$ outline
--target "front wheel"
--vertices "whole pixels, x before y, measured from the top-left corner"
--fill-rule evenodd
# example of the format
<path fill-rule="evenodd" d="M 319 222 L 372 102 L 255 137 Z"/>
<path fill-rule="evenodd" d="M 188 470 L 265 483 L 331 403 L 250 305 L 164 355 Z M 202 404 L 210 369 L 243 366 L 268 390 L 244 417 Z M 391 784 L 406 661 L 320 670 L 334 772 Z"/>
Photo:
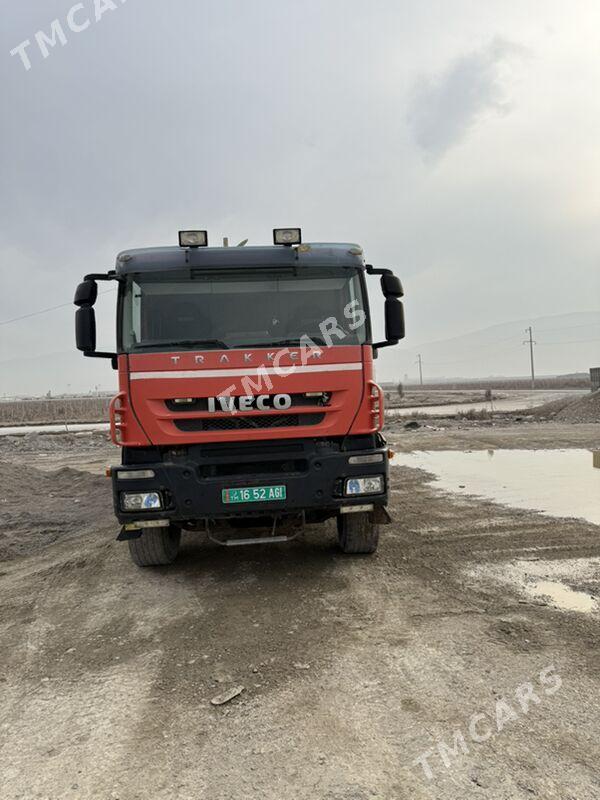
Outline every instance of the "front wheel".
<path fill-rule="evenodd" d="M 166 565 L 173 563 L 179 551 L 181 536 L 181 530 L 173 526 L 165 527 L 144 528 L 142 535 L 138 538 L 129 540 L 129 550 L 132 561 L 139 567 Z"/>
<path fill-rule="evenodd" d="M 340 514 L 337 518 L 338 542 L 342 551 L 347 554 L 373 554 L 377 549 L 379 537 L 379 525 L 372 521 L 370 512 L 357 512 L 359 513 Z"/>

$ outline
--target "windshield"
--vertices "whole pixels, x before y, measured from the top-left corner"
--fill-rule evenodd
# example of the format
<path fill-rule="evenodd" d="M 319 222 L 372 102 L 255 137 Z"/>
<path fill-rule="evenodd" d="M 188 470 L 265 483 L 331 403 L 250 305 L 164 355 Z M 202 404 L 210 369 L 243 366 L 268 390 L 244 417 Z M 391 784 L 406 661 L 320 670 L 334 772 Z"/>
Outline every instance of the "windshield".
<path fill-rule="evenodd" d="M 308 336 L 317 344 L 337 345 L 360 344 L 366 341 L 366 317 L 360 278 L 357 271 L 339 268 L 303 268 L 296 271 L 277 271 L 258 269 L 212 273 L 203 272 L 135 275 L 128 279 L 123 302 L 122 343 L 125 351 L 252 347 L 300 344 L 301 337 Z"/>

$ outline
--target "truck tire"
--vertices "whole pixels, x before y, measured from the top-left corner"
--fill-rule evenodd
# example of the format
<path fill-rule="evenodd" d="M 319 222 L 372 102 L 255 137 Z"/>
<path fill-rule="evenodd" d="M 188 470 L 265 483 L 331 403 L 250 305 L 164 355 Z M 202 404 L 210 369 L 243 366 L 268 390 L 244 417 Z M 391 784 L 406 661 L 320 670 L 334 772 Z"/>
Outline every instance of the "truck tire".
<path fill-rule="evenodd" d="M 179 551 L 181 536 L 181 530 L 173 526 L 167 527 L 157 527 L 145 528 L 141 536 L 128 542 L 130 555 L 133 562 L 140 567 L 167 565 L 173 563 Z"/>
<path fill-rule="evenodd" d="M 342 551 L 347 554 L 373 554 L 377 549 L 379 537 L 379 525 L 371 520 L 371 514 L 367 512 L 357 512 L 359 513 L 341 514 L 337 518 L 338 542 Z"/>

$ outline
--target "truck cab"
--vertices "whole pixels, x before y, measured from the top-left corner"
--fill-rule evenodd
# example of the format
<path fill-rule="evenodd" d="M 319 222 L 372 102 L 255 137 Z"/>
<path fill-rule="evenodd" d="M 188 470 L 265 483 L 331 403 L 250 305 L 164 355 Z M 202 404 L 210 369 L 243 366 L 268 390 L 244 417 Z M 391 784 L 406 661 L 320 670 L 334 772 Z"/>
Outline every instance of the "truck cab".
<path fill-rule="evenodd" d="M 121 464 L 111 468 L 115 513 L 135 564 L 145 566 L 171 563 L 177 555 L 182 531 L 204 532 L 215 541 L 227 545 L 290 540 L 304 525 L 336 517 L 339 545 L 345 553 L 373 553 L 377 547 L 380 524 L 387 522 L 388 452 L 383 435 L 383 394 L 374 377 L 374 360 L 380 347 L 396 344 L 404 335 L 401 283 L 389 270 L 365 265 L 362 248 L 354 244 L 302 243 L 300 229 L 276 229 L 272 246 L 209 247 L 205 231 L 180 231 L 179 246 L 129 250 L 118 254 L 114 271 L 86 276 L 75 295 L 77 348 L 86 356 L 109 358 L 118 371 L 119 389 L 110 406 L 111 439 L 121 448 Z M 117 346 L 115 353 L 96 352 L 94 305 L 100 280 L 118 283 Z M 373 342 L 365 274 L 379 274 L 385 302 L 386 341 Z"/>

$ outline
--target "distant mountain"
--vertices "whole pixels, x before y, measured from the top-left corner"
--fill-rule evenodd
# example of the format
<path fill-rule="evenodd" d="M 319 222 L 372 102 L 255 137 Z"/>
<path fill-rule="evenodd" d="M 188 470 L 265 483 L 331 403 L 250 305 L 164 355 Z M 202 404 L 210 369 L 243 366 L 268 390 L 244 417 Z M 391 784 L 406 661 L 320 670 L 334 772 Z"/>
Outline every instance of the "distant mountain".
<path fill-rule="evenodd" d="M 479 378 L 495 376 L 527 376 L 529 372 L 529 348 L 521 343 L 526 339 L 525 329 L 531 324 L 537 344 L 534 353 L 537 375 L 548 375 L 587 372 L 591 366 L 600 366 L 600 312 L 581 312 L 501 324 L 450 339 L 431 342 L 411 347 L 401 344 L 397 347 L 382 349 L 376 362 L 378 380 L 386 381 L 404 380 L 406 373 L 413 382 L 418 379 L 417 354 L 422 354 L 424 379 L 463 378 Z M 29 394 L 39 396 L 50 391 L 54 394 L 65 392 L 88 392 L 98 386 L 103 390 L 115 390 L 118 377 L 107 360 L 84 358 L 74 349 L 31 357 L 11 358 L 0 362 L 0 396 Z"/>
<path fill-rule="evenodd" d="M 403 380 L 407 374 L 412 382 L 418 379 L 417 355 L 422 355 L 424 379 L 440 379 L 452 377 L 475 378 L 506 376 L 528 376 L 530 371 L 529 346 L 522 343 L 529 337 L 525 329 L 532 325 L 534 341 L 534 359 L 537 375 L 548 375 L 587 372 L 591 366 L 600 366 L 600 311 L 594 312 L 576 312 L 504 323 L 449 339 L 430 342 L 408 347 L 402 344 L 395 348 L 382 349 L 377 363 L 377 378 L 384 381 Z"/>
<path fill-rule="evenodd" d="M 0 361 L 0 399 L 7 396 L 42 396 L 49 391 L 53 394 L 68 393 L 86 393 L 98 386 L 102 390 L 114 391 L 117 386 L 117 374 L 112 368 L 109 360 L 86 358 L 73 349 L 69 352 L 51 353 L 37 356 Z"/>

